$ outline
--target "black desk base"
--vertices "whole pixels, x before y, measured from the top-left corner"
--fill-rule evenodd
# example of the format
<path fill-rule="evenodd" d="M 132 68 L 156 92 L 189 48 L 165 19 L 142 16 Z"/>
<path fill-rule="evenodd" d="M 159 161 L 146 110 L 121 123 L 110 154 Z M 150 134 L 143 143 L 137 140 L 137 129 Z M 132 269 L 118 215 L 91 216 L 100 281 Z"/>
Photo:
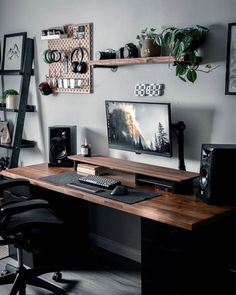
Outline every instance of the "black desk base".
<path fill-rule="evenodd" d="M 230 269 L 236 260 L 234 254 L 236 247 L 233 237 L 235 232 L 236 218 L 234 217 L 225 218 L 213 224 L 192 232 L 144 218 L 141 218 L 141 258 L 142 295 L 188 295 L 211 294 L 234 294 L 236 289 L 236 285 L 232 283 L 235 274 L 230 273 Z M 49 241 L 50 245 L 47 251 L 34 255 L 32 265 L 37 266 L 41 266 L 55 262 L 63 267 L 74 265 L 78 266 L 86 264 L 89 251 L 89 247 L 88 208 L 89 202 L 72 197 L 36 186 L 32 186 L 31 191 L 33 196 L 47 199 L 59 217 L 63 219 L 65 223 L 64 229 L 57 234 L 60 239 Z M 228 290 L 234 290 L 233 293 Z"/>
<path fill-rule="evenodd" d="M 235 280 L 235 274 L 229 271 L 235 262 L 235 254 L 236 244 L 232 242 L 236 223 L 234 218 L 224 220 L 201 230 L 197 230 L 193 232 L 186 231 L 182 229 L 162 224 L 157 222 L 142 218 L 141 228 L 142 232 L 142 295 L 148 295 L 152 294 L 159 295 L 188 295 L 211 294 L 235 294 L 236 289 Z"/>

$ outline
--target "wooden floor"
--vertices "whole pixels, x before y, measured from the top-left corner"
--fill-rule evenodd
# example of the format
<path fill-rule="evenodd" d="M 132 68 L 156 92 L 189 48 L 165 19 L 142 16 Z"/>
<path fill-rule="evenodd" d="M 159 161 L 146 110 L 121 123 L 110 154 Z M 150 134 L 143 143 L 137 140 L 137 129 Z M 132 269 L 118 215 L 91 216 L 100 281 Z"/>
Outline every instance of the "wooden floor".
<path fill-rule="evenodd" d="M 140 266 L 139 264 L 111 254 L 107 253 L 106 257 L 104 256 L 104 252 L 94 253 L 94 250 L 92 256 L 87 268 L 79 269 L 72 268 L 63 271 L 63 278 L 61 283 L 55 283 L 52 279 L 52 274 L 43 275 L 42 277 L 66 290 L 68 295 L 141 295 L 141 281 Z M 52 295 L 52 293 L 43 289 L 32 287 L 27 287 L 27 295 Z M 11 285 L 2 285 L 0 288 L 0 295 L 8 295 L 11 289 Z M 9 263 L 14 264 L 14 260 L 8 257 L 0 261 L 0 270 L 4 269 L 4 264 Z"/>

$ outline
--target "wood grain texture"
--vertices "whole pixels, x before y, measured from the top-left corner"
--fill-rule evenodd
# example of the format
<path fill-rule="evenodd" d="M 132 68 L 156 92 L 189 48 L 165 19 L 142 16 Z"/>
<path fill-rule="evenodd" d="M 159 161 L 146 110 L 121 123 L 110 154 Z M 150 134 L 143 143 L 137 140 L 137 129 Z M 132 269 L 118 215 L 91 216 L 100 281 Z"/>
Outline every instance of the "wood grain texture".
<path fill-rule="evenodd" d="M 179 195 L 161 191 L 161 196 L 131 205 L 96 196 L 92 194 L 69 187 L 54 184 L 40 180 L 41 177 L 52 175 L 68 171 L 73 171 L 73 168 L 68 168 L 48 167 L 47 163 L 41 164 L 24 167 L 21 167 L 5 170 L 0 173 L 11 178 L 17 178 L 21 177 L 29 179 L 32 184 L 41 187 L 55 191 L 104 206 L 112 208 L 132 214 L 143 217 L 163 223 L 185 229 L 191 231 L 214 222 L 224 216 L 227 216 L 235 213 L 236 209 L 234 206 L 224 206 L 208 205 L 193 196 L 187 195 Z"/>
<path fill-rule="evenodd" d="M 166 56 L 158 56 L 156 57 L 141 57 L 137 58 L 117 59 L 109 59 L 97 60 L 93 60 L 88 63 L 91 65 L 96 65 L 115 66 L 136 65 L 139 64 L 158 64 L 165 63 L 174 62 L 174 60 L 172 57 Z"/>
<path fill-rule="evenodd" d="M 171 180 L 173 181 L 180 182 L 194 178 L 200 174 L 175 169 L 157 166 L 155 165 L 147 164 L 131 161 L 118 159 L 109 157 L 101 156 L 84 157 L 79 155 L 68 156 L 69 158 L 77 162 L 81 162 L 104 166 L 119 171 L 140 174 L 148 176 Z"/>

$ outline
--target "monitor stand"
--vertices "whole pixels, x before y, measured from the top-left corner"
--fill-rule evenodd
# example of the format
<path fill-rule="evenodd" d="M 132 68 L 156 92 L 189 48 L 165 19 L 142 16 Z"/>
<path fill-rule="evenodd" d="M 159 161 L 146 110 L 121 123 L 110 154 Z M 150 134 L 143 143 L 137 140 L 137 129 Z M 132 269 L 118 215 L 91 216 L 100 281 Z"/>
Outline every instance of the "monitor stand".
<path fill-rule="evenodd" d="M 179 121 L 176 123 L 172 124 L 172 131 L 176 134 L 178 143 L 178 154 L 179 164 L 178 168 L 181 170 L 187 171 L 186 170 L 184 158 L 184 131 L 186 128 L 186 126 L 183 121 Z"/>

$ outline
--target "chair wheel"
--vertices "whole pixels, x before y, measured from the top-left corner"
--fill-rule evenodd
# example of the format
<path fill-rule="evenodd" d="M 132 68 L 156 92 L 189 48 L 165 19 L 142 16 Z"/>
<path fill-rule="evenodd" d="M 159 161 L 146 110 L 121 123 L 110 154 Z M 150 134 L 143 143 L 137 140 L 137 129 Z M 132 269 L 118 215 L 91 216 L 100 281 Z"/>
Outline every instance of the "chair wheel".
<path fill-rule="evenodd" d="M 19 290 L 19 295 L 26 295 L 26 291 L 25 288 Z"/>
<path fill-rule="evenodd" d="M 52 277 L 53 280 L 57 282 L 60 282 L 62 279 L 62 273 L 60 272 L 55 272 Z"/>
<path fill-rule="evenodd" d="M 2 277 L 8 274 L 10 274 L 10 271 L 6 270 L 2 270 L 0 273 L 0 277 Z"/>

